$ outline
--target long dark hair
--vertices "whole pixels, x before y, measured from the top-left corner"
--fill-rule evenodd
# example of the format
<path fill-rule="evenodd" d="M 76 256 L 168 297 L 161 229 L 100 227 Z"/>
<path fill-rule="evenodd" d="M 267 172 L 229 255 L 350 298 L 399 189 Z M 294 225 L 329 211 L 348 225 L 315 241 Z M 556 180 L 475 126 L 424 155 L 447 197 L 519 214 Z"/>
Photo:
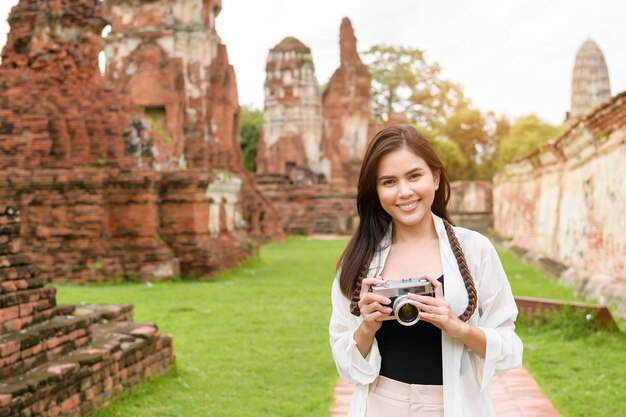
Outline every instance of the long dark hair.
<path fill-rule="evenodd" d="M 350 242 L 338 261 L 337 267 L 340 268 L 339 284 L 343 295 L 351 301 L 351 312 L 356 315 L 360 314 L 357 304 L 359 300 L 362 279 L 367 276 L 368 269 L 375 253 L 391 222 L 391 217 L 381 206 L 377 192 L 377 169 L 381 158 L 393 151 L 406 147 L 425 161 L 433 173 L 439 175 L 439 187 L 435 192 L 434 200 L 431 207 L 432 212 L 444 220 L 449 239 L 467 289 L 472 309 L 468 304 L 468 309 L 461 317 L 465 322 L 474 311 L 476 303 L 476 290 L 460 246 L 452 228 L 452 223 L 446 208 L 450 197 L 450 184 L 443 164 L 431 145 L 414 127 L 406 125 L 394 125 L 381 130 L 373 139 L 369 145 L 362 163 L 358 183 L 356 203 L 360 222 Z"/>

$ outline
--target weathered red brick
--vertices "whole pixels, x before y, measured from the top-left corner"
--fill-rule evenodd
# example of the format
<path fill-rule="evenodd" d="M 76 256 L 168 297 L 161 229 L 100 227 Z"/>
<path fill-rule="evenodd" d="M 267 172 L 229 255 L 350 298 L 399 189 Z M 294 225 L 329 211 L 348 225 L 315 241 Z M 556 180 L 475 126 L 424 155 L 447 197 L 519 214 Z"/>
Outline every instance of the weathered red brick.
<path fill-rule="evenodd" d="M 73 409 L 77 407 L 80 403 L 80 396 L 79 394 L 75 394 L 62 402 L 61 405 L 61 412 L 64 414 L 68 414 Z"/>
<path fill-rule="evenodd" d="M 48 410 L 48 412 L 47 417 L 55 417 L 59 416 L 62 410 L 61 411 L 61 407 L 55 404 L 56 405 L 52 405 Z"/>
<path fill-rule="evenodd" d="M 18 341 L 10 341 L 0 344 L 0 357 L 2 357 L 3 358 L 12 354 L 19 351 L 20 347 L 20 342 Z"/>
<path fill-rule="evenodd" d="M 46 348 L 47 350 L 55 348 L 61 344 L 62 342 L 63 344 L 63 338 L 61 337 L 57 337 L 50 339 L 45 342 L 46 344 Z"/>
<path fill-rule="evenodd" d="M 11 332 L 19 330 L 22 328 L 23 323 L 22 319 L 18 318 L 15 319 L 6 321 L 3 325 L 3 327 L 6 331 Z"/>
<path fill-rule="evenodd" d="M 1 309 L 0 310 L 0 324 L 4 323 L 7 321 L 17 318 L 19 315 L 19 306 L 10 306 L 12 307 L 8 307 Z"/>
<path fill-rule="evenodd" d="M 3 292 L 15 292 L 17 289 L 17 287 L 14 281 L 6 281 L 1 283 L 0 282 L 1 289 L 2 287 Z"/>

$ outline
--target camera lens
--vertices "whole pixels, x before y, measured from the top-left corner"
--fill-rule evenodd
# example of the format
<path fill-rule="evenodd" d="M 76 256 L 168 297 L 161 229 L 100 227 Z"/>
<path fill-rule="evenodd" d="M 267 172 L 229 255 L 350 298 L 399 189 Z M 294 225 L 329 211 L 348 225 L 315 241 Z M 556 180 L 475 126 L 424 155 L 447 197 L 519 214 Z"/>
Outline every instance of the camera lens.
<path fill-rule="evenodd" d="M 393 306 L 394 314 L 396 318 L 399 323 L 405 326 L 411 326 L 419 321 L 419 310 L 412 304 L 410 299 L 406 296 L 399 296 L 395 301 Z"/>

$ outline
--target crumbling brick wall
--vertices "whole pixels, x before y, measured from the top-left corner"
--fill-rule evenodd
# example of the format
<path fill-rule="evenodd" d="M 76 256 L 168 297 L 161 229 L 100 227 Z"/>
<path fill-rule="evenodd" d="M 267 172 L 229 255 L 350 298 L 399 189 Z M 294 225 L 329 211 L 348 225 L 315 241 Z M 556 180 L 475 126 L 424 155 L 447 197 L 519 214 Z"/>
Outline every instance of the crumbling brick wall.
<path fill-rule="evenodd" d="M 70 7 L 69 1 L 42 2 L 22 0 L 11 11 L 8 20 L 11 27 L 2 55 L 0 94 L 0 170 L 12 167 L 30 168 L 53 167 L 65 168 L 84 165 L 111 164 L 119 166 L 132 166 L 137 162 L 124 154 L 124 141 L 110 138 L 120 138 L 132 119 L 132 112 L 125 101 L 111 91 L 101 86 L 97 58 L 103 43 L 100 34 L 107 22 L 104 10 L 97 0 L 85 0 Z"/>
<path fill-rule="evenodd" d="M 576 286 L 580 293 L 604 302 L 614 302 L 626 317 L 626 227 L 626 191 L 623 180 L 626 176 L 624 161 L 626 157 L 626 92 L 612 98 L 609 103 L 583 118 L 557 138 L 540 147 L 536 152 L 506 166 L 494 179 L 494 222 L 496 230 L 505 237 L 511 238 L 515 244 L 529 251 L 537 257 L 545 257 L 559 262 L 569 268 L 560 276 L 563 280 Z"/>
<path fill-rule="evenodd" d="M 86 415 L 103 404 L 119 396 L 130 387 L 147 378 L 166 373 L 175 361 L 171 335 L 160 335 L 155 324 L 132 324 L 132 305 L 84 305 L 77 307 L 72 305 L 58 306 L 56 302 L 56 288 L 45 286 L 46 280 L 38 274 L 38 269 L 31 261 L 19 237 L 20 221 L 20 209 L 0 203 L 0 416 L 75 416 Z"/>

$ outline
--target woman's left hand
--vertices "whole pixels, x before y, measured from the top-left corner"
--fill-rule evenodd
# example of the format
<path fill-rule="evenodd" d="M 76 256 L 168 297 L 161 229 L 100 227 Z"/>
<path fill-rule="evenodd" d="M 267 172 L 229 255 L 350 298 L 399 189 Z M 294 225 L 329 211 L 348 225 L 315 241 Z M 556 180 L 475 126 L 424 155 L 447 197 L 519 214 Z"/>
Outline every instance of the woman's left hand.
<path fill-rule="evenodd" d="M 422 275 L 431 282 L 435 291 L 434 297 L 409 293 L 408 297 L 414 301 L 414 305 L 420 310 L 419 316 L 420 320 L 431 323 L 448 334 L 453 337 L 461 337 L 467 324 L 461 321 L 453 312 L 444 297 L 442 284 L 435 278 L 425 275 Z"/>

